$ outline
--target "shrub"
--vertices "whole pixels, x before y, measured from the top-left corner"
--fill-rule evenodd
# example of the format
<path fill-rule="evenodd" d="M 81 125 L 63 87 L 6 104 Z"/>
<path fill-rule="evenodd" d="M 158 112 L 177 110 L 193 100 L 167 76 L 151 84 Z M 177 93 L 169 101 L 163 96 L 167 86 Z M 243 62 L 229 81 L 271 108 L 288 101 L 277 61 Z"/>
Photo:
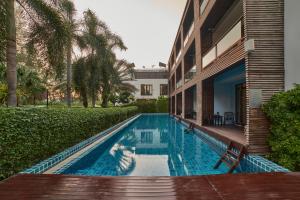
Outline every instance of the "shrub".
<path fill-rule="evenodd" d="M 159 97 L 156 103 L 157 111 L 157 112 L 162 113 L 168 113 L 169 107 L 168 109 L 169 103 L 168 98 L 163 97 Z"/>
<path fill-rule="evenodd" d="M 6 108 L 0 109 L 0 180 L 12 175 L 66 149 L 88 138 L 137 113 L 137 107 L 125 107 L 127 108 L 87 109 L 80 108 L 66 109 L 14 109 Z"/>
<path fill-rule="evenodd" d="M 160 97 L 160 98 L 156 100 L 154 99 L 140 99 L 128 105 L 133 106 L 137 106 L 138 108 L 138 112 L 141 113 L 168 113 L 168 98 L 162 97 Z"/>
<path fill-rule="evenodd" d="M 282 165 L 294 171 L 300 171 L 300 87 L 298 84 L 295 89 L 277 94 L 272 97 L 271 101 L 264 105 L 263 108 L 264 111 L 269 118 L 271 122 L 271 134 L 268 141 L 271 148 L 271 153 L 269 158 Z"/>

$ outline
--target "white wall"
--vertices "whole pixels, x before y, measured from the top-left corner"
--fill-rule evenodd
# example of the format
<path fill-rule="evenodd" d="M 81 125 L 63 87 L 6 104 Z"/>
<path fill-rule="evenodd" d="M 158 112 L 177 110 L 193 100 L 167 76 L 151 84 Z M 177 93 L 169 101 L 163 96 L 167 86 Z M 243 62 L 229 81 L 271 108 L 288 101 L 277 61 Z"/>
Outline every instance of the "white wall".
<path fill-rule="evenodd" d="M 129 83 L 133 85 L 137 88 L 137 90 L 134 95 L 135 97 L 135 99 L 157 99 L 160 95 L 160 85 L 163 84 L 168 84 L 168 80 L 166 79 L 138 79 L 131 81 L 126 81 Z M 141 85 L 144 84 L 148 84 L 153 85 L 153 91 L 152 96 L 141 96 Z"/>
<path fill-rule="evenodd" d="M 235 90 L 233 85 L 231 84 L 220 84 L 217 82 L 215 82 L 214 87 L 214 110 L 215 114 L 218 112 L 223 116 L 225 112 L 235 112 Z"/>
<path fill-rule="evenodd" d="M 285 26 L 285 53 L 285 89 L 288 90 L 293 88 L 294 83 L 296 83 L 300 84 L 300 20 L 300 0 L 286 0 L 284 1 L 285 5 L 285 22 L 284 20 Z"/>

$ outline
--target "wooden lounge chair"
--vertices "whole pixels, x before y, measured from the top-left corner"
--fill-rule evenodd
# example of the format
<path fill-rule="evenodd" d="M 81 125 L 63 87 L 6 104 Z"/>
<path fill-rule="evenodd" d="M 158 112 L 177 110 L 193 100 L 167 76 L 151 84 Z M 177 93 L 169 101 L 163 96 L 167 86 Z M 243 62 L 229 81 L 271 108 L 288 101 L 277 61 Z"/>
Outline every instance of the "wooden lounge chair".
<path fill-rule="evenodd" d="M 226 151 L 213 168 L 216 169 L 223 163 L 224 163 L 228 166 L 229 170 L 228 173 L 232 173 L 238 166 L 241 160 L 244 156 L 246 154 L 246 150 L 245 146 L 235 143 L 232 141 L 231 141 L 228 146 Z"/>

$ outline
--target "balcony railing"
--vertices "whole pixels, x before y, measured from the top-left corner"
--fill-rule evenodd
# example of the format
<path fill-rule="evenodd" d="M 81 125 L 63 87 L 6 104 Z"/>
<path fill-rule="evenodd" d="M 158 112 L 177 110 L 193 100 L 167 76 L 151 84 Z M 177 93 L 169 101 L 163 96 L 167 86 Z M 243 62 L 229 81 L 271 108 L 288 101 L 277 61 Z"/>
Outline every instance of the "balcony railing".
<path fill-rule="evenodd" d="M 184 79 L 185 77 L 185 83 L 191 80 L 195 77 L 196 73 L 196 65 L 195 65 L 186 73 Z"/>
<path fill-rule="evenodd" d="M 217 47 L 217 56 L 220 56 L 222 54 L 234 44 L 241 39 L 242 35 L 242 22 L 240 21 L 218 42 Z"/>
<path fill-rule="evenodd" d="M 231 47 L 242 38 L 242 23 L 240 20 L 221 40 L 213 47 L 212 48 L 207 54 L 202 57 L 202 67 L 204 68 L 208 66 L 211 63 L 218 57 Z"/>
<path fill-rule="evenodd" d="M 176 84 L 176 89 L 177 89 L 181 87 L 183 83 L 183 82 L 181 78 Z"/>
<path fill-rule="evenodd" d="M 206 7 L 209 1 L 210 0 L 203 0 L 201 5 L 200 8 L 200 14 L 202 15 L 205 10 Z"/>
<path fill-rule="evenodd" d="M 216 46 L 214 47 L 204 56 L 203 55 L 202 62 L 202 67 L 205 68 L 207 66 L 217 58 L 217 50 Z"/>
<path fill-rule="evenodd" d="M 191 25 L 189 30 L 185 38 L 184 43 L 184 48 L 188 42 L 188 41 L 192 34 L 194 30 L 194 23 L 193 21 L 192 25 Z"/>

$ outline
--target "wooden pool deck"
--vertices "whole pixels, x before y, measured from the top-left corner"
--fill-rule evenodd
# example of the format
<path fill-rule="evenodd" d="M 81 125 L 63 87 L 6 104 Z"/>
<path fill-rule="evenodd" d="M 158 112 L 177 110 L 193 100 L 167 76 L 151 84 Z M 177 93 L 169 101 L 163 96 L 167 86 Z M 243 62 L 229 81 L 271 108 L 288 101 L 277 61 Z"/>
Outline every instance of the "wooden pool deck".
<path fill-rule="evenodd" d="M 203 131 L 213 137 L 226 143 L 228 143 L 231 141 L 233 141 L 242 145 L 243 145 L 247 146 L 247 142 L 246 137 L 244 134 L 244 131 L 242 127 L 235 126 L 233 125 L 213 126 L 199 126 L 195 120 L 188 119 L 184 119 L 179 116 L 175 116 L 180 119 L 187 123 L 194 123 L 196 128 L 197 128 Z"/>
<path fill-rule="evenodd" d="M 81 199 L 98 200 L 140 200 L 144 199 L 149 200 L 249 200 L 288 199 L 293 200 L 300 199 L 300 173 L 270 173 L 266 174 L 249 174 L 227 175 L 200 176 L 186 177 L 87 177 L 54 175 L 18 175 L 8 179 L 0 183 L 0 200 L 27 200 L 31 199 L 48 200 L 77 200 Z"/>

